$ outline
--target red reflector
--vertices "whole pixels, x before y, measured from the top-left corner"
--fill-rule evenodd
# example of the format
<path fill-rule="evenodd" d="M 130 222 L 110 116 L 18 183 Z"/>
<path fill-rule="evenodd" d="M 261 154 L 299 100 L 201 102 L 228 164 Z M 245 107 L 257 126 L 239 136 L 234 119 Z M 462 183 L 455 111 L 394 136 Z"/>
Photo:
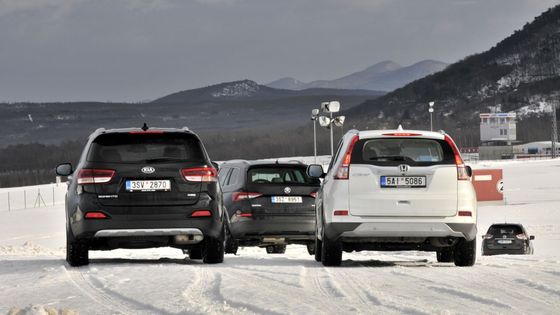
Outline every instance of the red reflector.
<path fill-rule="evenodd" d="M 77 183 L 81 185 L 88 184 L 106 183 L 110 182 L 115 174 L 115 170 L 95 169 L 80 169 L 77 175 Z"/>
<path fill-rule="evenodd" d="M 104 219 L 108 218 L 108 216 L 102 212 L 97 212 L 97 211 L 95 212 L 87 212 L 85 215 L 85 219 Z"/>
<path fill-rule="evenodd" d="M 386 133 L 381 135 L 386 136 L 397 136 L 402 137 L 417 136 L 421 136 L 421 134 L 415 133 Z"/>
<path fill-rule="evenodd" d="M 252 217 L 252 213 L 241 213 L 237 214 L 237 216 L 242 217 Z"/>
<path fill-rule="evenodd" d="M 349 211 L 347 210 L 335 210 L 334 213 L 335 216 L 347 216 L 349 213 Z"/>
<path fill-rule="evenodd" d="M 316 198 L 317 194 L 317 192 L 313 192 L 309 195 L 311 195 L 311 197 Z"/>
<path fill-rule="evenodd" d="M 467 216 L 471 217 L 472 216 L 472 212 L 470 211 L 459 211 L 458 214 L 460 216 Z"/>
<path fill-rule="evenodd" d="M 182 169 L 181 172 L 182 175 L 186 181 L 195 182 L 218 182 L 218 175 L 216 170 L 212 167 L 205 166 L 203 167 Z"/>
<path fill-rule="evenodd" d="M 191 217 L 208 217 L 212 216 L 212 215 L 211 211 L 207 210 L 195 210 L 191 215 Z"/>

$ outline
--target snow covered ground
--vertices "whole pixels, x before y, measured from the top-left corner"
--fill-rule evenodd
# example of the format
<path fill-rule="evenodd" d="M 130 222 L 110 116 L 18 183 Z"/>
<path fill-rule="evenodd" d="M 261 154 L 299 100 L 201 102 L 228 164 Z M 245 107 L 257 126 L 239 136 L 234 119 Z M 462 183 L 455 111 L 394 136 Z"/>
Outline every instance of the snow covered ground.
<path fill-rule="evenodd" d="M 560 305 L 560 160 L 480 164 L 476 167 L 504 167 L 506 205 L 484 205 L 479 208 L 479 234 L 483 234 L 492 222 L 523 222 L 531 235 L 536 235 L 534 256 L 508 256 L 480 257 L 473 268 L 458 268 L 450 264 L 436 263 L 434 253 L 410 252 L 368 252 L 344 254 L 343 267 L 326 269 L 308 255 L 304 247 L 289 247 L 285 255 L 267 255 L 263 249 L 245 248 L 236 256 L 227 255 L 224 265 L 206 265 L 185 258 L 179 250 L 169 248 L 148 250 L 121 250 L 91 253 L 91 265 L 79 268 L 69 268 L 64 262 L 64 211 L 62 206 L 2 212 L 0 223 L 0 313 L 22 309 L 30 313 L 46 310 L 77 311 L 83 314 L 190 314 L 213 313 L 238 314 L 242 313 L 289 314 L 401 313 L 414 314 L 485 314 L 508 313 L 557 314 Z"/>

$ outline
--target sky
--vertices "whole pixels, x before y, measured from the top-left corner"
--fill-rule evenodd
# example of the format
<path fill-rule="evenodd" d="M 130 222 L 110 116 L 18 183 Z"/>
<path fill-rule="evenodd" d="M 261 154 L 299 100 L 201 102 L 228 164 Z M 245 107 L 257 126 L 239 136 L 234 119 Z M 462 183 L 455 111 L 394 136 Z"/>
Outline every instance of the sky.
<path fill-rule="evenodd" d="M 426 59 L 455 62 L 469 55 L 487 50 L 548 8 L 560 4 L 560 0 L 0 0 L 0 102 L 95 101 L 119 101 L 134 102 L 154 99 L 174 92 L 224 82 L 245 79 L 266 83 L 282 77 L 294 77 L 300 80 L 332 79 L 363 69 L 383 60 L 392 60 L 404 66 Z"/>

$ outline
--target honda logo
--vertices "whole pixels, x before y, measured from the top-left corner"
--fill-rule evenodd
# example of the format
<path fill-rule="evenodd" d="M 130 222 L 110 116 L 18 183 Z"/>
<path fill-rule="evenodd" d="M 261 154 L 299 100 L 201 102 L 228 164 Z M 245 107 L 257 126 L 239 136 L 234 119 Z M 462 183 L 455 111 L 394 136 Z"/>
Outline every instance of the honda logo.
<path fill-rule="evenodd" d="M 285 194 L 290 194 L 291 192 L 291 188 L 289 187 L 285 187 L 284 190 Z"/>
<path fill-rule="evenodd" d="M 147 174 L 151 174 L 155 172 L 155 168 L 150 166 L 146 166 L 141 169 L 141 172 Z"/>
<path fill-rule="evenodd" d="M 402 164 L 398 166 L 401 173 L 406 174 L 404 173 L 408 172 L 409 168 L 409 165 L 403 164 Z"/>

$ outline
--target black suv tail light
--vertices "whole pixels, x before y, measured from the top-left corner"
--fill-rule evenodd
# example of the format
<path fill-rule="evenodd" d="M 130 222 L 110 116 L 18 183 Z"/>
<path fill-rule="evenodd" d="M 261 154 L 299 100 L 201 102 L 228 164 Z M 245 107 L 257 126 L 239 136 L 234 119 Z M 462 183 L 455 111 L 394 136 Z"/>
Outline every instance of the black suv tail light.
<path fill-rule="evenodd" d="M 77 175 L 77 183 L 81 185 L 91 184 L 95 184 L 108 183 L 111 181 L 115 174 L 115 170 L 97 169 L 81 169 Z"/>
<path fill-rule="evenodd" d="M 186 181 L 193 182 L 218 182 L 218 174 L 215 168 L 206 166 L 205 167 L 189 168 L 181 169 L 181 173 L 183 177 Z"/>

